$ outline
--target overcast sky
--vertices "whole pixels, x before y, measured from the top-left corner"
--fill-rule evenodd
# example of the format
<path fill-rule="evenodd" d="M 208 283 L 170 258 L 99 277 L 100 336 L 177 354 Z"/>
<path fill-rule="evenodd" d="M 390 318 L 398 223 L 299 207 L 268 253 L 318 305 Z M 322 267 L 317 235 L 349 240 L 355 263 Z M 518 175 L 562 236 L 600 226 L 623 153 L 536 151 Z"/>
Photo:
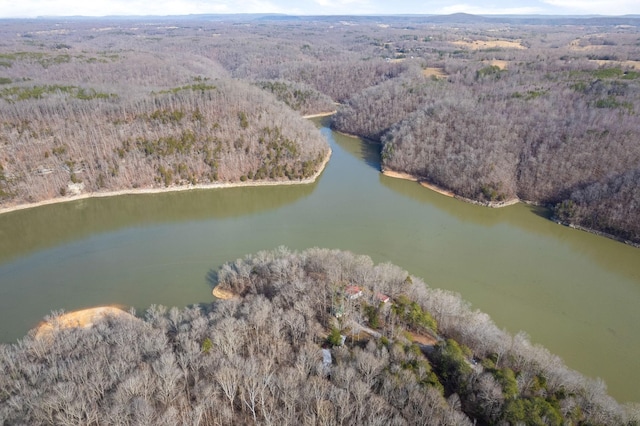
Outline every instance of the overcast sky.
<path fill-rule="evenodd" d="M 434 0 L 249 0 L 0 0 L 0 17 L 70 16 L 75 15 L 94 16 L 117 15 L 173 15 L 219 13 L 278 13 L 308 15 L 363 14 L 447 14 L 461 12 L 480 14 L 592 14 L 610 15 L 640 14 L 640 0 L 465 0 L 456 1 Z"/>

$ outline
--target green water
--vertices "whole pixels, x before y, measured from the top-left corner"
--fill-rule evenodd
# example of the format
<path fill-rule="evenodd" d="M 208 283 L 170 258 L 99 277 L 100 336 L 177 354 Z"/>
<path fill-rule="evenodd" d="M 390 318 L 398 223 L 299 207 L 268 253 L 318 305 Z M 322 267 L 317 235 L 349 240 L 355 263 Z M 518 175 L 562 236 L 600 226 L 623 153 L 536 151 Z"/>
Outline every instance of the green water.
<path fill-rule="evenodd" d="M 23 335 L 51 310 L 71 310 L 98 305 L 117 304 L 143 309 L 154 303 L 181 306 L 212 301 L 211 286 L 206 277 L 210 270 L 246 254 L 283 245 L 299 250 L 314 246 L 345 249 L 369 255 L 376 261 L 390 261 L 425 279 L 429 285 L 457 291 L 476 308 L 488 312 L 499 326 L 516 333 L 520 329 L 561 357 L 571 367 L 591 377 L 603 377 L 612 395 L 621 401 L 640 401 L 640 249 L 558 225 L 547 220 L 545 210 L 521 204 L 501 209 L 490 209 L 467 204 L 429 191 L 412 182 L 389 178 L 379 174 L 379 158 L 376 148 L 322 128 L 333 148 L 333 157 L 318 181 L 311 185 L 211 190 L 92 199 L 9 213 L 0 216 L 0 341 L 13 341 Z"/>

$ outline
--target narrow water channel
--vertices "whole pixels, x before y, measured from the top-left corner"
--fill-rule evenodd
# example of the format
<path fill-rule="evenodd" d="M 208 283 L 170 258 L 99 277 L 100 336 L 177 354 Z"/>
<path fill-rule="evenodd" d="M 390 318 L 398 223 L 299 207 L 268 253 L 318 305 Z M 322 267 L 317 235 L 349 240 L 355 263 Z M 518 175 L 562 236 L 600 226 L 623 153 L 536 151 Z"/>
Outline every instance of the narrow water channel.
<path fill-rule="evenodd" d="M 489 313 L 497 324 L 513 333 L 523 330 L 534 340 L 562 357 L 569 366 L 589 376 L 604 378 L 611 394 L 621 402 L 640 400 L 640 249 L 551 223 L 543 209 L 522 205 L 495 210 L 471 205 L 432 192 L 413 183 L 381 176 L 377 148 L 322 128 L 333 148 L 332 160 L 316 183 L 309 185 L 223 189 L 92 199 L 47 206 L 0 215 L 0 341 L 9 342 L 21 337 L 51 310 L 71 310 L 98 305 L 115 304 L 134 307 L 140 311 L 153 304 L 182 306 L 212 301 L 208 271 L 246 254 L 283 245 L 296 250 L 315 246 L 344 249 L 369 255 L 376 261 L 390 261 L 425 279 L 429 285 L 457 291 L 476 308 Z"/>

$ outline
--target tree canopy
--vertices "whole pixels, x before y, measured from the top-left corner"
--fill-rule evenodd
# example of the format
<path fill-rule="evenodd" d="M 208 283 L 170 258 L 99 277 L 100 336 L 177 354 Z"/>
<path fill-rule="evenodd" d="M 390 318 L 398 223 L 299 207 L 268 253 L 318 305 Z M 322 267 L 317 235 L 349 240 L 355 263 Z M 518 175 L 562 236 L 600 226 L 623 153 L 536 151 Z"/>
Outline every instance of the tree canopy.
<path fill-rule="evenodd" d="M 559 424 L 630 425 L 639 419 L 608 396 L 602 381 L 588 379 L 567 368 L 560 359 L 520 334 L 513 336 L 497 328 L 486 314 L 474 310 L 456 294 L 428 287 L 422 280 L 391 264 L 374 264 L 370 258 L 346 252 L 316 248 L 294 253 L 282 247 L 229 262 L 210 275 L 212 284 L 237 294 L 235 298 L 183 309 L 152 306 L 138 318 L 126 315 L 107 316 L 90 327 L 70 327 L 53 314 L 47 334 L 32 332 L 18 343 L 0 346 L 0 421 L 10 424 L 301 424 L 442 424 Z M 321 348 L 331 352 L 331 362 L 327 365 Z M 377 323 L 366 312 L 372 309 L 377 312 Z"/>

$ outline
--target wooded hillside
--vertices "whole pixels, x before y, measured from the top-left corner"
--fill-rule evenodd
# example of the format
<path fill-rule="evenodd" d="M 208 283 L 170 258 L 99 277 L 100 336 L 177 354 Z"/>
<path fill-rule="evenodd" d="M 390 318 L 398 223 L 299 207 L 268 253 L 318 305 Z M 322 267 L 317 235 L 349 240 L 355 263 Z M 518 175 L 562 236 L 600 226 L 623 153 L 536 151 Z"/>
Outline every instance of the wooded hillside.
<path fill-rule="evenodd" d="M 314 172 L 327 149 L 319 135 L 290 109 L 309 114 L 335 110 L 334 102 L 342 103 L 332 125 L 338 130 L 383 142 L 383 168 L 412 174 L 468 198 L 488 204 L 516 198 L 550 206 L 558 219 L 640 243 L 640 189 L 634 177 L 639 171 L 640 51 L 637 19 L 578 19 L 555 26 L 554 19 L 505 20 L 453 15 L 444 20 L 436 17 L 342 19 L 337 17 L 269 18 L 146 20 L 7 21 L 0 48 L 0 204 L 34 201 L 80 191 L 263 179 L 300 179 Z M 273 94 L 281 103 L 254 88 Z"/>
<path fill-rule="evenodd" d="M 582 377 L 545 349 L 530 343 L 523 334 L 512 336 L 496 327 L 486 314 L 472 310 L 456 293 L 429 288 L 422 280 L 390 264 L 374 265 L 370 258 L 339 251 L 312 249 L 298 253 L 281 248 L 236 260 L 211 273 L 211 283 L 240 294 L 237 298 L 182 309 L 151 306 L 139 320 L 125 315 L 109 317 L 90 328 L 56 327 L 39 338 L 33 332 L 16 344 L 0 346 L 0 421 L 9 424 L 292 424 L 369 424 L 373 425 L 570 424 L 614 425 L 637 424 L 639 414 L 620 406 L 607 395 L 603 382 Z"/>
<path fill-rule="evenodd" d="M 413 59 L 411 71 L 352 96 L 339 111 L 334 120 L 334 128 L 382 142 L 383 169 L 407 173 L 452 191 L 460 196 L 485 203 L 500 202 L 516 198 L 553 207 L 558 219 L 608 233 L 624 239 L 640 242 L 640 187 L 638 183 L 621 186 L 624 176 L 636 175 L 640 166 L 640 128 L 637 117 L 640 106 L 640 53 L 637 43 L 637 28 L 626 31 L 599 29 L 607 32 L 587 37 L 554 27 L 545 39 L 501 37 L 497 39 L 482 33 L 451 42 L 448 53 L 440 52 L 441 60 L 434 63 Z"/>
<path fill-rule="evenodd" d="M 640 188 L 633 180 L 640 164 L 640 132 L 637 116 L 640 106 L 639 19 L 494 19 L 455 15 L 443 18 L 323 17 L 252 17 L 211 20 L 194 18 L 145 20 L 6 21 L 0 47 L 0 195 L 2 204 L 33 201 L 75 191 L 260 179 L 299 179 L 310 175 L 327 149 L 317 133 L 291 110 L 309 114 L 335 110 L 334 102 L 342 103 L 332 125 L 338 130 L 383 142 L 383 168 L 412 174 L 484 204 L 517 198 L 550 206 L 558 219 L 640 243 Z"/>
<path fill-rule="evenodd" d="M 12 201 L 36 201 L 66 194 L 79 188 L 77 192 L 221 182 L 234 182 L 250 180 L 296 180 L 309 177 L 318 169 L 327 152 L 327 145 L 315 127 L 262 91 L 241 83 L 222 80 L 197 80 L 193 84 L 131 100 L 94 99 L 90 100 L 72 99 L 60 93 L 53 94 L 52 99 L 6 105 L 3 109 L 4 134 L 9 146 L 5 151 L 5 192 Z"/>
<path fill-rule="evenodd" d="M 78 28 L 69 32 L 41 31 L 9 37 L 2 48 L 0 75 L 0 204 L 5 205 L 34 202 L 66 195 L 125 189 L 268 180 L 277 181 L 294 181 L 308 178 L 317 172 L 328 154 L 328 145 L 313 124 L 303 119 L 298 111 L 323 112 L 335 108 L 329 98 L 308 87 L 282 82 L 273 92 L 285 102 L 248 82 L 232 80 L 216 62 L 185 48 L 187 40 L 180 39 L 180 46 L 173 46 L 166 32 L 160 39 L 162 46 L 147 46 L 141 40 L 104 52 L 95 29 L 87 29 L 78 24 Z M 128 36 L 117 34 L 107 38 L 112 43 L 127 43 Z M 60 37 L 68 39 L 68 44 L 55 41 Z M 46 43 L 31 43 L 40 36 Z"/>

